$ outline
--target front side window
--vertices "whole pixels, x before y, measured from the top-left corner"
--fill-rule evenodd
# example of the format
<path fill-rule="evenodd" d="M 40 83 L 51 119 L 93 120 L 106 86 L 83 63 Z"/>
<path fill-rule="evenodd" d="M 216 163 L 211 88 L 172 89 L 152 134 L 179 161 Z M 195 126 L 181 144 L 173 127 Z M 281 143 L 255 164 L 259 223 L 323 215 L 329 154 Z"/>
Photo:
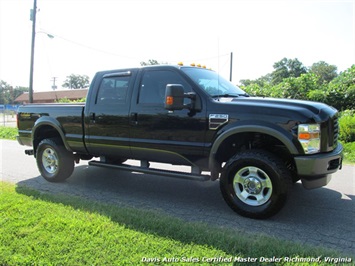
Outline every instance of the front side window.
<path fill-rule="evenodd" d="M 102 79 L 99 89 L 96 101 L 96 104 L 101 105 L 106 105 L 119 104 L 126 103 L 127 97 L 128 88 L 130 79 L 130 76 L 123 76 L 119 77 L 107 77 Z"/>
<path fill-rule="evenodd" d="M 138 103 L 143 104 L 152 104 L 163 105 L 165 100 L 165 92 L 167 84 L 180 84 L 184 86 L 185 92 L 191 92 L 191 87 L 183 78 L 179 76 L 179 74 L 173 71 L 167 70 L 148 70 L 144 72 L 141 83 L 140 88 Z"/>

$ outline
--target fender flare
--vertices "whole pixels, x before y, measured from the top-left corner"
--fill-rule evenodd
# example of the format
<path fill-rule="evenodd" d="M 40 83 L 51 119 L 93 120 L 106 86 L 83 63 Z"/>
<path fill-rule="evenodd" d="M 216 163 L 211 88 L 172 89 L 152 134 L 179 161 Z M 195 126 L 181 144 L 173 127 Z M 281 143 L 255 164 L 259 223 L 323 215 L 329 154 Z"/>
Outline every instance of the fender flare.
<path fill-rule="evenodd" d="M 281 130 L 283 131 L 278 130 L 273 127 L 269 127 L 261 125 L 247 125 L 241 125 L 237 127 L 233 127 L 228 129 L 217 137 L 212 146 L 209 157 L 209 167 L 211 170 L 211 176 L 213 181 L 219 177 L 220 167 L 218 163 L 215 158 L 217 152 L 220 146 L 226 138 L 236 134 L 248 132 L 262 133 L 263 134 L 269 135 L 277 139 L 284 144 L 291 154 L 299 154 L 299 150 L 289 137 L 285 134 L 289 133 L 285 130 Z"/>
<path fill-rule="evenodd" d="M 32 134 L 31 136 L 33 144 L 34 150 L 35 153 L 37 148 L 35 145 L 34 141 L 37 134 L 37 132 L 41 127 L 46 126 L 50 126 L 56 130 L 60 136 L 65 147 L 68 151 L 72 151 L 66 140 L 65 136 L 64 131 L 59 121 L 52 117 L 48 116 L 43 116 L 36 120 L 36 121 L 32 130 Z"/>

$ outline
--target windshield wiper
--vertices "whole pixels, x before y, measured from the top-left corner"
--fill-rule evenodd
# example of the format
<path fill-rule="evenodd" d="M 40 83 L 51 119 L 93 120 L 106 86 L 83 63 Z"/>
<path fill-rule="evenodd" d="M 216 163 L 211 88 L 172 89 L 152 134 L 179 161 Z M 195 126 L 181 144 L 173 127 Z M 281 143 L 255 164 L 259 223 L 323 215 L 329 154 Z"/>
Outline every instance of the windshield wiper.
<path fill-rule="evenodd" d="M 214 98 L 227 97 L 239 97 L 239 95 L 237 94 L 221 94 L 217 95 L 213 95 L 210 97 Z"/>
<path fill-rule="evenodd" d="M 240 96 L 249 97 L 249 94 L 245 93 L 241 94 L 227 94 L 213 95 L 210 97 L 214 98 L 227 97 L 225 98 L 230 97 L 238 97 Z"/>

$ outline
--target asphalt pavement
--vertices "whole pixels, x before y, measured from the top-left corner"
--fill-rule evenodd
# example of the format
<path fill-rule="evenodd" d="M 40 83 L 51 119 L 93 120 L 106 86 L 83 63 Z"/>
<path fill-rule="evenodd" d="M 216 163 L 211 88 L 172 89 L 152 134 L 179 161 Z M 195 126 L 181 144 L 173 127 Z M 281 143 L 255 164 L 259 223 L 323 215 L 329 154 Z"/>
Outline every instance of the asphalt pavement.
<path fill-rule="evenodd" d="M 224 201 L 220 193 L 218 181 L 211 181 L 203 182 L 184 180 L 167 177 L 133 173 L 90 166 L 84 161 L 77 165 L 72 176 L 63 183 L 51 183 L 46 181 L 39 175 L 34 157 L 24 155 L 24 150 L 29 147 L 20 146 L 16 141 L 0 140 L 0 180 L 27 186 L 48 193 L 59 193 L 77 196 L 95 201 L 143 209 L 150 209 L 188 221 L 196 221 L 222 227 L 230 228 L 237 231 L 254 234 L 262 234 L 310 245 L 321 246 L 340 251 L 355 258 L 355 166 L 344 165 L 342 170 L 333 175 L 332 181 L 325 187 L 313 190 L 305 190 L 300 183 L 295 183 L 290 197 L 284 208 L 275 216 L 267 220 L 255 220 L 242 217 L 233 212 Z"/>

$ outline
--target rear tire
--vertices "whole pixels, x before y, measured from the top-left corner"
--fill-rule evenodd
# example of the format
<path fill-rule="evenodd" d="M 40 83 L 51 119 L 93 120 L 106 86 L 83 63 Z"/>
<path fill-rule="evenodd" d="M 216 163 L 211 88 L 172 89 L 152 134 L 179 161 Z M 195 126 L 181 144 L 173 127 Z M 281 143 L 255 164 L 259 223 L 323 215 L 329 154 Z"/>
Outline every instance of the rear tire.
<path fill-rule="evenodd" d="M 251 218 L 260 219 L 268 218 L 276 214 L 285 204 L 292 182 L 291 174 L 281 159 L 269 152 L 262 150 L 248 150 L 235 154 L 226 164 L 222 173 L 220 181 L 220 188 L 224 199 L 231 208 L 240 215 Z"/>
<path fill-rule="evenodd" d="M 47 181 L 52 182 L 60 182 L 65 180 L 70 177 L 74 169 L 74 157 L 72 153 L 67 150 L 62 143 L 61 139 L 57 138 L 43 139 L 38 146 L 36 156 L 37 166 L 41 174 Z"/>

